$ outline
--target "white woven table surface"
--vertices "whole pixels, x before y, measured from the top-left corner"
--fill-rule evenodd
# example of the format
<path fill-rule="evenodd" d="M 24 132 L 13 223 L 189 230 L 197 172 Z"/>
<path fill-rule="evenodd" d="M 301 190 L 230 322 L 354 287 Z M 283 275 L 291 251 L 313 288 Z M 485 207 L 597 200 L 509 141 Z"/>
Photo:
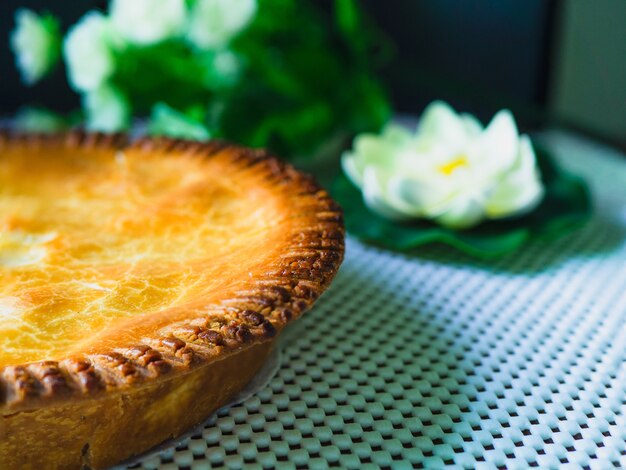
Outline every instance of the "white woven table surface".
<path fill-rule="evenodd" d="M 241 404 L 217 414 L 204 429 L 181 444 L 141 460 L 134 468 L 154 469 L 249 468 L 444 468 L 601 468 L 626 467 L 626 158 L 617 152 L 567 134 L 553 133 L 544 136 L 563 167 L 585 176 L 592 188 L 595 208 L 594 218 L 586 227 L 555 242 L 534 242 L 522 251 L 494 262 L 479 262 L 442 247 L 426 248 L 416 257 L 370 248 L 349 238 L 346 259 L 334 284 L 314 308 L 285 333 L 281 367 L 269 385 Z"/>

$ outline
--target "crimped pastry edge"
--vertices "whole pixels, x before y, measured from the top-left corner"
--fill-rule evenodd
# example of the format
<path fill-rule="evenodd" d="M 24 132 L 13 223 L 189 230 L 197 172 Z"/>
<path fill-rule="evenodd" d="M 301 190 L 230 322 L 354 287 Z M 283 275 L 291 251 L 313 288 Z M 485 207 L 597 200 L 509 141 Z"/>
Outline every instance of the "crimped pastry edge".
<path fill-rule="evenodd" d="M 255 150 L 217 140 L 204 143 L 160 137 L 148 137 L 132 140 L 125 134 L 90 133 L 78 130 L 60 134 L 29 134 L 1 130 L 0 135 L 0 150 L 9 145 L 35 146 L 57 146 L 68 149 L 105 149 L 193 154 L 211 158 L 227 148 L 232 156 L 232 164 L 241 170 L 257 172 L 265 184 L 278 188 L 290 200 L 289 208 L 299 220 L 299 224 L 291 229 L 283 256 L 269 264 L 265 275 L 248 281 L 248 287 L 215 307 L 236 315 L 235 319 L 217 327 L 202 324 L 203 317 L 194 316 L 163 329 L 135 344 L 71 357 L 57 361 L 44 361 L 0 367 L 0 411 L 5 415 L 89 398 L 151 383 L 183 374 L 255 344 L 269 340 L 288 323 L 308 309 L 329 285 L 343 260 L 345 231 L 341 209 L 313 179 L 263 150 Z"/>

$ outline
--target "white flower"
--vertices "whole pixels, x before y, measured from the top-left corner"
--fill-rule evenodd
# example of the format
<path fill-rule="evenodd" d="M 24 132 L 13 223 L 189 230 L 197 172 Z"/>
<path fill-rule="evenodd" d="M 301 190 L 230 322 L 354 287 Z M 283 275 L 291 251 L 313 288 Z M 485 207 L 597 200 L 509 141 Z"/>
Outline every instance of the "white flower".
<path fill-rule="evenodd" d="M 179 36 L 183 31 L 187 18 L 187 12 L 184 0 L 112 0 L 110 7 L 110 15 L 112 23 L 121 36 L 130 42 L 141 45 L 153 44 L 170 38 Z"/>
<path fill-rule="evenodd" d="M 128 101 L 124 95 L 115 87 L 109 84 L 105 84 L 99 88 L 86 93 L 83 97 L 83 107 L 86 112 L 86 126 L 89 130 L 105 132 L 114 132 L 122 130 L 128 126 L 130 114 L 130 106 Z"/>
<path fill-rule="evenodd" d="M 10 37 L 12 47 L 16 55 L 16 61 L 24 82 L 29 85 L 35 83 L 50 71 L 55 64 L 60 54 L 60 35 L 58 21 L 50 15 L 40 16 L 28 9 L 19 9 L 15 14 L 16 26 Z"/>
<path fill-rule="evenodd" d="M 112 74 L 114 70 L 114 60 L 112 46 L 112 37 L 110 25 L 107 19 L 100 13 L 93 11 L 88 13 L 75 25 L 69 31 L 64 44 L 64 52 L 70 83 L 78 90 L 85 91 L 94 90 L 103 84 Z"/>
<path fill-rule="evenodd" d="M 256 0 L 197 0 L 192 9 L 187 35 L 191 43 L 201 49 L 222 48 L 235 36 L 248 25 L 256 13 L 257 7 Z"/>
<path fill-rule="evenodd" d="M 342 163 L 345 172 L 354 183 L 362 189 L 365 202 L 372 209 L 386 217 L 396 219 L 427 218 L 454 229 L 470 228 L 485 219 L 498 219 L 525 214 L 535 208 L 542 199 L 544 192 L 530 139 L 525 135 L 519 135 L 512 114 L 505 110 L 498 112 L 486 129 L 471 115 L 458 115 L 445 103 L 435 102 L 426 109 L 415 134 L 401 127 L 390 124 L 381 136 L 367 135 L 356 137 L 353 150 L 343 154 Z"/>

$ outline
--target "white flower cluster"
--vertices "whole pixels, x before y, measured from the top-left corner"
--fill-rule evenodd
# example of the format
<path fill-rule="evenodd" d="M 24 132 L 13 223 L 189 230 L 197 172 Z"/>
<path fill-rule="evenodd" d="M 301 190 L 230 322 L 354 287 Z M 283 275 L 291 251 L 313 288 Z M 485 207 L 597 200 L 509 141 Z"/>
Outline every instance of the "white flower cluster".
<path fill-rule="evenodd" d="M 24 82 L 30 85 L 36 82 L 48 73 L 56 63 L 59 55 L 60 38 L 59 25 L 52 17 L 40 16 L 32 11 L 25 9 L 21 9 L 16 12 L 16 27 L 10 38 L 12 47 L 16 53 L 17 64 Z"/>
<path fill-rule="evenodd" d="M 257 7 L 256 0 L 199 0 L 194 4 L 190 17 L 188 38 L 197 48 L 206 49 L 224 47 L 231 39 L 249 23 L 256 13 Z"/>
<path fill-rule="evenodd" d="M 63 45 L 63 52 L 71 85 L 83 94 L 88 128 L 93 130 L 114 131 L 123 128 L 129 120 L 130 106 L 126 97 L 110 83 L 116 68 L 116 52 L 130 46 L 143 47 L 174 39 L 186 41 L 189 46 L 198 51 L 210 51 L 217 65 L 226 69 L 227 81 L 237 68 L 236 58 L 227 48 L 230 41 L 246 27 L 255 15 L 257 8 L 256 0 L 143 0 L 110 0 L 109 16 L 92 10 L 69 30 Z M 55 38 L 49 24 L 29 10 L 20 10 L 17 15 L 17 27 L 12 36 L 12 44 L 18 58 L 18 64 L 27 83 L 35 82 L 50 69 Z"/>
<path fill-rule="evenodd" d="M 156 2 L 152 0 L 113 0 L 110 5 L 110 18 L 113 25 L 123 38 L 134 44 L 141 45 L 150 45 L 182 34 L 187 18 L 187 12 L 184 0 L 160 0 Z"/>
<path fill-rule="evenodd" d="M 498 112 L 485 129 L 472 115 L 458 115 L 445 103 L 435 102 L 426 109 L 415 134 L 397 125 L 389 125 L 380 136 L 367 134 L 356 137 L 352 150 L 343 154 L 342 165 L 346 174 L 354 184 L 361 188 L 365 202 L 371 209 L 388 218 L 397 219 L 427 218 L 453 229 L 471 228 L 486 219 L 498 219 L 521 215 L 534 209 L 542 199 L 544 190 L 537 167 L 535 154 L 528 136 L 519 134 L 512 114 L 505 110 Z"/>
<path fill-rule="evenodd" d="M 75 25 L 69 31 L 64 44 L 64 53 L 68 69 L 69 79 L 74 88 L 81 91 L 89 91 L 96 90 L 105 83 L 114 71 L 113 45 L 112 41 L 113 33 L 110 22 L 103 14 L 94 11 L 88 13 Z"/>

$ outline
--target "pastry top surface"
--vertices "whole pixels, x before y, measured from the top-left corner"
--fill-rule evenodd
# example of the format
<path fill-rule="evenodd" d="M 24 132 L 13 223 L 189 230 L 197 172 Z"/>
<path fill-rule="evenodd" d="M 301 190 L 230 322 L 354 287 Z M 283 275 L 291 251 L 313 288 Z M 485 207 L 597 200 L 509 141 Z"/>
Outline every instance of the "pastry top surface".
<path fill-rule="evenodd" d="M 264 153 L 219 142 L 203 144 L 165 139 L 144 139 L 127 145 L 123 137 L 76 133 L 50 137 L 1 135 L 0 140 L 0 403 L 5 410 L 33 406 L 72 396 L 83 396 L 181 372 L 211 361 L 253 342 L 267 340 L 283 325 L 308 307 L 331 281 L 343 256 L 343 228 L 340 210 L 312 180 Z"/>

